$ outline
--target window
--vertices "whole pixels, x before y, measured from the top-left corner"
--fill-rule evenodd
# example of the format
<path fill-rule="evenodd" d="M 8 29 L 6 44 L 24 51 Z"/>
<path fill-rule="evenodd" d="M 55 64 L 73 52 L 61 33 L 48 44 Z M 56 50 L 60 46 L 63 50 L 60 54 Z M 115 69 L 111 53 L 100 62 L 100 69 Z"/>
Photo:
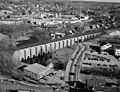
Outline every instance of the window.
<path fill-rule="evenodd" d="M 103 64 L 103 66 L 108 66 L 105 64 Z"/>
<path fill-rule="evenodd" d="M 91 53 L 94 53 L 92 52 L 94 51 L 90 50 Z"/>
<path fill-rule="evenodd" d="M 119 66 L 115 64 L 114 66 L 113 64 L 113 67 L 117 67 Z"/>
<path fill-rule="evenodd" d="M 22 57 L 21 62 L 25 62 L 24 57 L 23 59 Z"/>
<path fill-rule="evenodd" d="M 97 64 L 97 66 L 101 66 L 101 64 Z"/>
<path fill-rule="evenodd" d="M 27 21 L 27 23 L 31 23 L 31 21 Z"/>
<path fill-rule="evenodd" d="M 28 60 L 31 58 L 28 56 L 27 59 Z"/>
<path fill-rule="evenodd" d="M 83 41 L 81 40 L 80 38 L 79 42 Z"/>
<path fill-rule="evenodd" d="M 94 58 L 92 59 L 98 61 L 100 59 L 96 58 Z"/>
<path fill-rule="evenodd" d="M 75 60 L 73 58 L 70 60 Z"/>
<path fill-rule="evenodd" d="M 93 65 L 90 63 L 82 63 L 85 65 Z"/>
<path fill-rule="evenodd" d="M 82 63 L 85 64 L 87 63 Z"/>
<path fill-rule="evenodd" d="M 112 67 L 112 65 L 108 65 L 111 67 Z"/>
<path fill-rule="evenodd" d="M 90 63 L 88 63 L 88 65 L 93 65 Z"/>
<path fill-rule="evenodd" d="M 69 75 L 74 75 L 75 73 L 70 72 Z"/>
<path fill-rule="evenodd" d="M 7 12 L 4 12 L 4 14 L 7 14 Z"/>
<path fill-rule="evenodd" d="M 88 58 L 88 60 L 91 60 L 91 58 Z"/>
<path fill-rule="evenodd" d="M 107 62 L 110 62 L 110 59 L 108 59 Z"/>

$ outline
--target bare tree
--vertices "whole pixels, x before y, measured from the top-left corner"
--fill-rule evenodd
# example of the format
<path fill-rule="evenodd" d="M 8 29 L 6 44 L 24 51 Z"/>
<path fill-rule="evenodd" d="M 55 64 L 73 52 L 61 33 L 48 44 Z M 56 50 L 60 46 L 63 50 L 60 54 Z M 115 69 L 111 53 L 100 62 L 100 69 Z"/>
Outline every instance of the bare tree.
<path fill-rule="evenodd" d="M 15 41 L 14 43 L 13 39 L 10 39 L 7 35 L 7 37 L 2 39 L 0 42 L 0 49 L 4 50 L 8 52 L 13 52 L 11 51 L 15 50 L 16 46 Z"/>

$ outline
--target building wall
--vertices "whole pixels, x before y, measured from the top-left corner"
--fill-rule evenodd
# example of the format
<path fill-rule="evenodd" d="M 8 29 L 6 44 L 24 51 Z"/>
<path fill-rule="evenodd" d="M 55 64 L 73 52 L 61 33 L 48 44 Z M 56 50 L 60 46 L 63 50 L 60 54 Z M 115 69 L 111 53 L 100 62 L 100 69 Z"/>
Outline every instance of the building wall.
<path fill-rule="evenodd" d="M 40 78 L 41 78 L 45 75 L 46 76 L 51 72 L 49 68 L 44 71 L 45 72 L 40 73 Z"/>
<path fill-rule="evenodd" d="M 24 69 L 24 71 L 25 75 L 26 75 L 34 79 L 37 79 L 37 75 L 34 73 L 28 70 Z"/>
<path fill-rule="evenodd" d="M 13 56 L 13 60 L 19 62 L 23 59 L 26 60 L 29 56 L 29 58 L 33 58 L 33 55 L 36 56 L 45 54 L 49 52 L 64 48 L 68 46 L 74 45 L 76 42 L 81 42 L 85 40 L 91 38 L 89 37 L 94 37 L 100 35 L 101 33 L 100 32 L 98 33 L 87 35 L 81 36 L 72 38 L 59 41 L 49 43 L 45 44 L 32 47 L 25 48 L 14 52 Z"/>

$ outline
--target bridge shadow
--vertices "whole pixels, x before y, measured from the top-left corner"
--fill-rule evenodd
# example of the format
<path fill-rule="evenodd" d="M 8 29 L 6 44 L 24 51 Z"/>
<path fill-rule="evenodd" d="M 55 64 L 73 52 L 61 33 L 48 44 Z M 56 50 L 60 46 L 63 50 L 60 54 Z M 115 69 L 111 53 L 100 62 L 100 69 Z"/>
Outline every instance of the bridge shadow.
<path fill-rule="evenodd" d="M 33 55 L 33 57 L 31 58 L 28 57 L 26 60 L 22 59 L 21 62 L 28 64 L 32 64 L 37 63 L 44 65 L 46 65 L 46 61 L 51 58 L 52 58 L 52 52 L 47 52 L 49 53 L 43 53 L 42 55 L 38 54 L 38 56 Z"/>

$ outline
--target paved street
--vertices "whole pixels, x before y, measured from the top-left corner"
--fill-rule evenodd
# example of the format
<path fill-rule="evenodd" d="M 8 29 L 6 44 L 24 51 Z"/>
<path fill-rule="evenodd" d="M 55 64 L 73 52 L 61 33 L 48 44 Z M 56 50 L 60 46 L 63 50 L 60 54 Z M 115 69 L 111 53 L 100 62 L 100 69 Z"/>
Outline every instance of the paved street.
<path fill-rule="evenodd" d="M 43 90 L 47 92 L 52 91 L 52 89 L 48 86 L 41 86 L 43 85 L 37 86 L 36 84 L 36 86 L 28 84 L 23 83 L 18 81 L 13 82 L 9 81 L 1 81 L 0 83 L 0 87 L 4 88 L 5 89 L 15 89 L 13 90 L 19 89 L 32 90 L 39 90 L 37 91 Z"/>
<path fill-rule="evenodd" d="M 75 73 L 79 75 L 77 75 L 79 81 L 81 81 L 85 83 L 84 79 L 82 78 L 81 77 L 80 71 L 82 63 L 82 59 L 83 59 L 84 52 L 86 49 L 86 45 L 85 44 L 81 44 L 82 49 L 83 48 L 80 55 L 78 59 L 79 62 L 78 63 L 77 72 Z"/>
<path fill-rule="evenodd" d="M 87 49 L 86 48 L 83 44 L 79 44 L 77 47 L 77 48 L 73 54 L 72 55 L 68 63 L 66 70 L 66 81 L 69 81 L 69 78 L 70 74 L 69 76 L 70 68 L 75 65 L 76 62 L 76 66 L 77 65 L 75 69 L 75 73 L 77 74 L 75 78 L 77 79 L 73 79 L 77 81 L 77 80 L 81 81 L 80 77 L 79 79 L 80 75 L 78 74 L 80 74 L 79 70 L 80 72 L 80 68 L 82 59 L 83 52 Z M 73 58 L 74 58 L 74 60 L 70 60 Z M 74 62 L 74 63 L 73 64 L 73 62 Z"/>

